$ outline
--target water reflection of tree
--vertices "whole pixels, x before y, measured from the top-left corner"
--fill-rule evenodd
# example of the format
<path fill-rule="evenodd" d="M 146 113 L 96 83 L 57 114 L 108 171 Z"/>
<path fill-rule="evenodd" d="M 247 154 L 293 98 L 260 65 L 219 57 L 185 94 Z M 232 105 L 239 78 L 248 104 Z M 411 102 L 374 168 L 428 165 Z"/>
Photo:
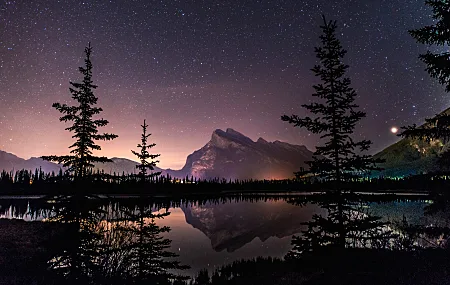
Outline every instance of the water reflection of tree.
<path fill-rule="evenodd" d="M 316 215 L 311 222 L 306 224 L 310 226 L 303 236 L 294 241 L 294 247 L 287 260 L 263 259 L 240 261 L 219 268 L 210 276 L 207 271 L 202 271 L 193 281 L 193 285 L 240 284 L 385 284 L 449 284 L 448 273 L 450 258 L 448 250 L 424 248 L 424 244 L 417 243 L 417 239 L 427 239 L 437 235 L 441 235 L 444 228 L 425 226 L 413 227 L 403 223 L 404 229 L 395 223 L 388 224 L 375 217 L 371 216 L 365 198 L 344 192 L 312 196 L 309 197 L 310 201 L 321 205 L 328 211 L 328 215 Z M 291 199 L 292 203 L 301 205 L 307 202 L 302 199 Z M 380 202 L 387 198 L 380 196 L 373 196 L 367 200 L 375 201 L 379 197 Z M 433 242 L 428 244 L 432 247 L 441 247 Z"/>
<path fill-rule="evenodd" d="M 170 284 L 173 282 L 186 279 L 186 277 L 176 274 L 175 270 L 182 270 L 187 268 L 174 259 L 177 255 L 169 250 L 171 241 L 163 236 L 172 229 L 166 226 L 158 226 L 155 221 L 166 217 L 171 214 L 167 210 L 164 212 L 153 212 L 150 204 L 140 199 L 137 205 L 133 204 L 126 206 L 120 207 L 120 213 L 121 217 L 117 219 L 113 228 L 114 236 L 120 239 L 120 246 L 118 246 L 112 251 L 108 262 L 115 264 L 114 268 L 120 268 L 120 277 L 126 279 L 127 283 L 138 284 Z"/>
<path fill-rule="evenodd" d="M 286 257 L 290 259 L 300 258 L 303 254 L 321 250 L 325 247 L 342 249 L 347 248 L 368 248 L 377 249 L 390 247 L 392 240 L 396 236 L 388 226 L 389 223 L 381 221 L 381 218 L 370 215 L 366 202 L 358 195 L 350 193 L 345 193 L 341 191 L 337 191 L 312 197 L 310 202 L 316 202 L 327 211 L 326 215 L 314 214 L 311 221 L 305 223 L 308 228 L 299 236 L 294 236 L 292 242 L 293 247 Z M 305 202 L 300 200 L 300 204 Z"/>
<path fill-rule="evenodd" d="M 424 248 L 445 249 L 450 249 L 450 195 L 446 194 L 433 195 L 433 202 L 428 205 L 424 208 L 426 216 L 430 218 L 430 222 L 427 224 L 411 224 L 405 217 L 400 221 L 396 221 L 393 224 L 393 229 L 399 233 L 399 238 L 396 240 L 397 244 L 397 248 L 410 251 L 415 250 L 419 250 Z"/>
<path fill-rule="evenodd" d="M 205 269 L 200 271 L 192 281 L 190 285 L 235 284 L 302 284 L 301 275 L 293 273 L 291 267 L 285 262 L 280 259 L 270 257 L 266 258 L 259 257 L 254 259 L 236 261 L 230 264 L 222 266 L 214 271 L 210 276 L 209 272 Z"/>
<path fill-rule="evenodd" d="M 99 226 L 99 222 L 104 214 L 99 199 L 93 196 L 75 195 L 71 196 L 58 196 L 51 200 L 54 204 L 53 213 L 48 220 L 51 222 L 56 222 L 60 224 L 62 234 L 59 237 L 57 241 L 55 241 L 51 250 L 53 258 L 48 263 L 50 278 L 57 283 L 60 282 L 68 282 L 71 284 L 94 284 L 97 273 L 101 271 L 100 262 L 102 256 L 106 253 L 107 249 L 102 242 L 103 236 L 103 231 Z"/>
<path fill-rule="evenodd" d="M 173 271 L 187 268 L 174 259 L 177 255 L 168 250 L 172 241 L 162 236 L 171 229 L 165 226 L 160 227 L 156 224 L 156 220 L 168 216 L 170 212 L 153 213 L 151 207 L 145 205 L 143 201 L 137 205 L 131 204 L 114 209 L 107 199 L 101 199 L 91 196 L 60 196 L 52 200 L 55 206 L 50 221 L 59 223 L 63 232 L 52 248 L 52 259 L 48 262 L 49 274 L 49 283 L 60 284 L 64 282 L 71 284 L 170 284 L 176 281 L 187 279 L 177 274 Z"/>

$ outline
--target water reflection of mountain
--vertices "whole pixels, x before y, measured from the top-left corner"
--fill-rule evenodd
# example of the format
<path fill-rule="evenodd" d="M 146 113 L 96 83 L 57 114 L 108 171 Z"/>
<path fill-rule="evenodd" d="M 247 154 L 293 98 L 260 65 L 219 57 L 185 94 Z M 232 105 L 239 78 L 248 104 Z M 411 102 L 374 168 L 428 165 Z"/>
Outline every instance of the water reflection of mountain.
<path fill-rule="evenodd" d="M 230 253 L 242 247 L 256 238 L 264 241 L 271 237 L 276 237 L 281 238 L 299 233 L 306 228 L 302 223 L 307 221 L 311 218 L 312 214 L 319 211 L 317 206 L 311 205 L 300 207 L 289 204 L 284 201 L 270 201 L 266 202 L 241 202 L 222 204 L 208 204 L 200 206 L 192 205 L 186 207 L 182 207 L 187 223 L 203 232 L 211 241 L 212 248 L 216 251 L 221 251 L 225 249 Z"/>

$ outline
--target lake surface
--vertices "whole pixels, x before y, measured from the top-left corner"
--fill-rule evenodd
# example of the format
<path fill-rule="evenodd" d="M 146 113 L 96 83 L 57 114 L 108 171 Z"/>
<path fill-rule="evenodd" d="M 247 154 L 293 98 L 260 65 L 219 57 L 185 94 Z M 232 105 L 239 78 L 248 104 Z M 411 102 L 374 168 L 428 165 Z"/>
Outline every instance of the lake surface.
<path fill-rule="evenodd" d="M 161 213 L 170 212 L 170 214 L 162 219 L 156 219 L 157 226 L 169 226 L 172 230 L 164 236 L 172 240 L 170 250 L 178 254 L 178 259 L 182 264 L 189 265 L 190 268 L 183 273 L 192 276 L 196 275 L 198 271 L 205 268 L 211 271 L 223 265 L 242 259 L 249 259 L 261 256 L 282 258 L 291 248 L 291 240 L 293 235 L 301 234 L 305 227 L 302 223 L 309 221 L 314 214 L 326 214 L 325 210 L 313 203 L 306 203 L 302 206 L 298 206 L 287 198 L 239 199 L 230 198 L 224 201 L 214 200 L 197 202 L 181 200 L 176 203 L 167 200 L 161 203 L 146 202 L 146 206 L 154 213 Z M 50 199 L 43 201 L 34 199 L 15 197 L 18 199 L 0 199 L 0 218 L 9 219 L 11 223 L 14 219 L 24 220 L 28 223 L 21 223 L 16 235 L 28 236 L 27 227 L 35 235 L 47 236 L 45 228 L 41 234 L 36 228 L 39 223 L 46 224 L 54 214 L 55 202 Z M 367 205 L 369 212 L 374 215 L 382 217 L 385 221 L 399 221 L 406 219 L 410 224 L 430 225 L 447 221 L 435 215 L 424 215 L 424 208 L 432 202 L 418 199 L 413 200 L 395 201 L 379 203 L 372 202 Z M 134 199 L 117 199 L 111 202 L 103 202 L 95 207 L 103 210 L 102 214 L 96 216 L 96 223 L 107 223 L 113 225 L 123 213 L 122 204 L 127 203 L 128 209 L 133 208 Z M 15 229 L 13 225 L 4 222 L 0 227 L 0 243 L 5 242 Z M 111 234 L 105 234 L 105 239 L 110 239 Z M 23 246 L 19 238 L 18 243 L 17 247 Z M 7 259 L 4 255 L 0 260 Z M 31 243 L 27 246 L 33 247 Z"/>

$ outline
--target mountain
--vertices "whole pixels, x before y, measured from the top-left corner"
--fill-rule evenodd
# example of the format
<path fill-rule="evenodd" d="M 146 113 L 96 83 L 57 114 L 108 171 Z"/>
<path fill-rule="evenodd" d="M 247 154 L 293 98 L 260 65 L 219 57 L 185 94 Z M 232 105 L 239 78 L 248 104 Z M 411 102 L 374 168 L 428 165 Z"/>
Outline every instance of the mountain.
<path fill-rule="evenodd" d="M 439 155 L 450 147 L 450 143 L 444 143 L 439 140 L 435 140 L 428 142 L 424 140 L 404 138 L 383 150 L 375 155 L 373 156 L 376 158 L 381 158 L 387 161 L 379 166 L 386 169 L 379 174 L 390 177 L 403 176 L 413 174 L 419 174 L 440 170 L 436 164 L 437 158 Z M 440 115 L 450 115 L 450 108 L 442 112 Z M 420 127 L 426 127 L 425 124 Z"/>
<path fill-rule="evenodd" d="M 16 155 L 0 150 L 0 171 L 3 170 L 9 171 L 14 170 L 19 170 L 24 169 L 33 171 L 37 168 L 41 167 L 44 172 L 52 172 L 59 173 L 60 168 L 64 168 L 61 165 L 43 160 L 40 158 L 33 157 L 27 160 L 16 156 Z M 112 158 L 113 162 L 105 163 L 104 164 L 100 163 L 95 164 L 94 170 L 96 171 L 97 169 L 102 170 L 106 173 L 115 173 L 122 174 L 122 172 L 128 173 L 132 173 L 136 172 L 136 168 L 137 162 L 128 159 L 122 158 L 118 158 L 114 157 L 116 158 Z M 156 167 L 154 171 L 161 171 L 166 172 Z"/>
<path fill-rule="evenodd" d="M 24 169 L 33 171 L 41 167 L 44 172 L 53 172 L 58 173 L 61 167 L 60 165 L 51 162 L 45 161 L 40 158 L 33 157 L 27 160 L 19 157 L 13 154 L 0 150 L 0 171 L 5 170 L 7 171 Z"/>
<path fill-rule="evenodd" d="M 315 205 L 308 205 L 303 207 L 299 207 L 282 201 L 252 202 L 241 201 L 236 203 L 229 203 L 221 204 L 207 203 L 203 205 L 196 205 L 182 206 L 181 208 L 185 215 L 186 222 L 202 232 L 210 239 L 212 248 L 218 252 L 225 250 L 228 252 L 232 252 L 242 247 L 256 238 L 264 242 L 271 237 L 279 237 L 277 238 L 289 237 L 300 232 L 306 228 L 303 223 L 308 221 L 312 215 L 321 212 L 320 208 Z"/>
<path fill-rule="evenodd" d="M 182 178 L 189 176 L 208 179 L 217 177 L 229 179 L 276 179 L 293 178 L 293 172 L 299 171 L 301 167 L 307 168 L 305 161 L 312 159 L 313 153 L 304 146 L 294 145 L 279 141 L 269 142 L 260 137 L 257 142 L 230 128 L 225 131 L 218 129 L 213 132 L 211 139 L 205 146 L 189 155 L 184 166 L 181 170 L 176 170 L 155 168 L 155 171 L 161 171 L 163 175 L 167 173 L 174 177 Z M 59 171 L 61 165 L 45 161 L 39 158 L 31 158 L 26 160 L 0 150 L 0 170 L 24 169 L 33 170 L 40 167 L 46 172 Z M 96 164 L 94 168 L 107 173 L 135 173 L 137 162 L 128 159 L 114 157 L 112 163 Z"/>
<path fill-rule="evenodd" d="M 403 139 L 398 142 L 388 147 L 374 156 L 376 158 L 386 159 L 386 162 L 379 165 L 385 169 L 378 174 L 383 176 L 394 177 L 399 177 L 408 175 L 425 173 L 438 170 L 436 163 L 437 157 L 442 151 L 443 147 L 442 143 L 436 141 L 428 143 L 427 142 L 414 139 Z"/>
<path fill-rule="evenodd" d="M 123 172 L 128 173 L 138 173 L 139 171 L 136 167 L 139 163 L 135 161 L 123 158 L 119 158 L 115 157 L 110 159 L 114 162 L 102 163 L 96 163 L 94 168 L 96 172 L 97 169 L 101 171 L 103 170 L 104 172 L 109 174 L 109 173 L 113 174 L 115 172 L 118 174 L 122 174 Z M 155 172 L 161 171 L 163 175 L 164 173 L 165 175 L 166 171 L 161 169 L 162 168 L 155 167 L 156 168 L 152 171 Z"/>
<path fill-rule="evenodd" d="M 184 167 L 179 171 L 174 173 L 175 176 L 193 176 L 199 178 L 209 178 L 220 177 L 228 179 L 277 179 L 292 178 L 295 171 L 299 171 L 301 167 L 308 167 L 304 162 L 312 159 L 313 153 L 304 146 L 300 145 L 294 145 L 278 141 L 272 142 L 268 142 L 261 137 L 255 142 L 242 134 L 230 128 L 225 131 L 218 129 L 214 131 L 209 142 L 205 146 L 188 156 Z"/>

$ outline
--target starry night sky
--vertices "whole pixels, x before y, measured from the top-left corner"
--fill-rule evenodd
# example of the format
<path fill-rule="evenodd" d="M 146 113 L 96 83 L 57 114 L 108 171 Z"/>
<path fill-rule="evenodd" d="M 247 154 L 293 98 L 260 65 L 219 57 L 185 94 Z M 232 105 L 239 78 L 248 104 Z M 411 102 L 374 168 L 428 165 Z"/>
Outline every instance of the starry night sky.
<path fill-rule="evenodd" d="M 133 158 L 130 149 L 135 149 L 140 137 L 140 125 L 145 118 L 150 126 L 151 138 L 157 145 L 153 150 L 161 154 L 159 167 L 181 168 L 186 156 L 206 143 L 215 129 L 231 127 L 255 140 L 260 136 L 270 141 L 279 140 L 314 148 L 318 138 L 279 119 L 282 114 L 307 115 L 300 105 L 311 99 L 312 85 L 318 82 L 310 70 L 316 62 L 314 51 L 320 32 L 321 14 L 338 21 L 340 38 L 348 52 L 345 62 L 350 65 L 349 75 L 359 96 L 357 101 L 367 114 L 354 135 L 373 140 L 373 153 L 400 139 L 390 132 L 390 127 L 422 122 L 424 118 L 444 110 L 450 103 L 442 87 L 429 77 L 417 56 L 428 48 L 416 43 L 406 30 L 420 27 L 431 22 L 431 12 L 421 0 L 276 0 L 270 1 L 178 0 L 110 0 L 40 0 L 0 1 L 0 149 L 25 158 L 53 154 L 67 154 L 72 135 L 64 130 L 65 125 L 57 120 L 61 114 L 51 107 L 53 102 L 71 103 L 68 81 L 78 81 L 82 78 L 78 70 L 84 59 L 83 48 L 91 40 L 93 48 L 94 83 L 99 86 L 95 93 L 103 110 L 102 116 L 111 123 L 101 130 L 118 134 L 118 139 L 103 144 L 102 155 Z"/>

